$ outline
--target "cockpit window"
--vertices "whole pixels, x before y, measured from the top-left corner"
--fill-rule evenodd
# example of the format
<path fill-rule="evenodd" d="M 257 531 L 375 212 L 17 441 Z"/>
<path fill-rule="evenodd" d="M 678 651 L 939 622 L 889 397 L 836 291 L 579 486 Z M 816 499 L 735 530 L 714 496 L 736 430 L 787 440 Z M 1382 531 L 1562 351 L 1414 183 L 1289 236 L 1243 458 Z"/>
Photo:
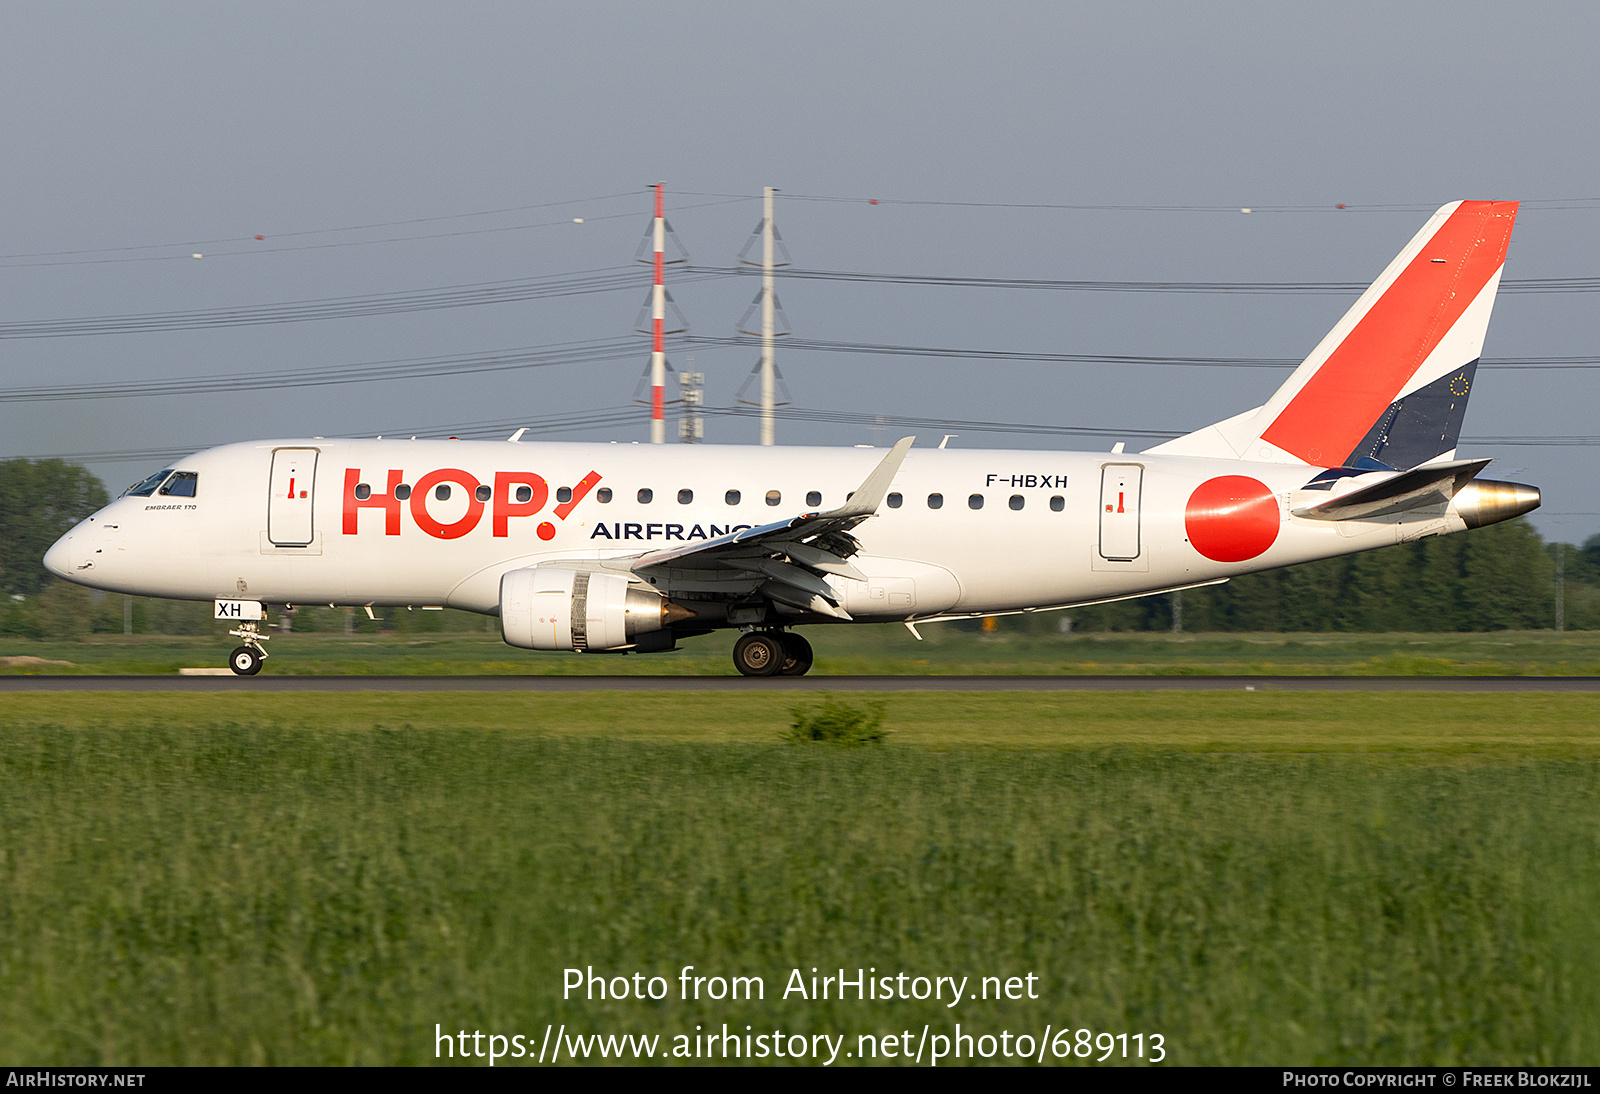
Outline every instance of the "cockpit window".
<path fill-rule="evenodd" d="M 198 476 L 196 472 L 177 471 L 171 477 L 161 488 L 159 492 L 162 496 L 183 497 L 195 497 L 197 492 L 197 484 Z"/>
<path fill-rule="evenodd" d="M 156 473 L 130 487 L 123 496 L 150 497 L 156 490 L 173 471 L 169 468 Z"/>

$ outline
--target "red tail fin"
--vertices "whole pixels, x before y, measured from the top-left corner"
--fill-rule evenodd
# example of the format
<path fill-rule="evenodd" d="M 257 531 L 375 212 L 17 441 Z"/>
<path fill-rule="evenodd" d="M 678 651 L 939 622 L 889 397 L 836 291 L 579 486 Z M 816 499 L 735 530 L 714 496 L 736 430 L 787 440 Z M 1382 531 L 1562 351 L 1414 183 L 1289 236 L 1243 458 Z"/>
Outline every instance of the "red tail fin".
<path fill-rule="evenodd" d="M 1518 208 L 1515 202 L 1463 201 L 1441 208 L 1263 408 L 1158 447 L 1152 451 L 1334 466 L 1369 457 L 1398 466 L 1410 466 L 1453 453 Z"/>

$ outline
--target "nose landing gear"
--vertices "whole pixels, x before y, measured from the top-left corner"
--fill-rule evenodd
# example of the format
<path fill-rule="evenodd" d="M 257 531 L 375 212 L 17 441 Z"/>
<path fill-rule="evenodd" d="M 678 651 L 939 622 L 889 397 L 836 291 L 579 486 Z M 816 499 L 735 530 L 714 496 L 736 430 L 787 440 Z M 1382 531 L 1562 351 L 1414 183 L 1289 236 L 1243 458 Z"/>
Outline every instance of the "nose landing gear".
<path fill-rule="evenodd" d="M 811 668 L 814 660 L 812 647 L 805 638 L 790 632 L 749 632 L 740 637 L 734 646 L 733 657 L 735 666 L 744 676 L 770 676 L 774 675 L 797 676 L 805 675 Z"/>
<path fill-rule="evenodd" d="M 258 674 L 267 655 L 262 643 L 270 637 L 259 633 L 257 624 L 253 622 L 241 622 L 240 627 L 227 633 L 241 639 L 243 644 L 233 650 L 229 657 L 229 667 L 237 676 L 252 676 Z"/>

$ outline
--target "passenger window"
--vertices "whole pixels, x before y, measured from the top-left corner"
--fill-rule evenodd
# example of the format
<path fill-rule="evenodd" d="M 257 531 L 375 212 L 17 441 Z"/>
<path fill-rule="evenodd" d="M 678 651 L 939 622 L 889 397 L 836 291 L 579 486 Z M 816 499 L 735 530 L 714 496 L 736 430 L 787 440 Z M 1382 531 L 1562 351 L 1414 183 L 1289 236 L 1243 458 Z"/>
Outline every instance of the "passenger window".
<path fill-rule="evenodd" d="M 174 473 L 159 492 L 164 496 L 183 497 L 192 497 L 196 496 L 198 473 L 179 471 Z"/>
<path fill-rule="evenodd" d="M 1009 507 L 1013 510 L 1023 510 L 1025 502 L 1023 495 L 1012 495 L 1009 500 Z"/>
<path fill-rule="evenodd" d="M 172 473 L 172 469 L 165 469 L 128 488 L 124 496 L 148 497 L 152 495 L 160 484 Z"/>
<path fill-rule="evenodd" d="M 515 495 L 517 503 L 526 503 L 531 501 L 533 492 L 531 486 L 527 485 L 520 485 L 516 491 Z"/>
<path fill-rule="evenodd" d="M 637 500 L 639 504 L 649 504 L 653 499 L 653 490 L 649 488 L 640 488 L 637 493 Z"/>
<path fill-rule="evenodd" d="M 933 493 L 928 496 L 927 503 L 929 508 L 937 510 L 941 508 L 943 503 L 943 498 L 941 493 Z"/>
<path fill-rule="evenodd" d="M 395 499 L 402 501 L 408 500 L 412 493 L 412 489 L 410 485 L 401 483 L 396 487 L 393 494 Z"/>
<path fill-rule="evenodd" d="M 435 488 L 434 495 L 437 501 L 447 501 L 451 497 L 452 491 L 450 486 L 446 484 L 440 484 Z"/>
<path fill-rule="evenodd" d="M 694 495 L 692 489 L 680 489 L 678 492 L 678 503 L 686 505 L 692 503 Z"/>
<path fill-rule="evenodd" d="M 781 492 L 777 490 L 769 490 L 765 496 L 765 501 L 768 506 L 778 506 L 781 502 Z"/>
<path fill-rule="evenodd" d="M 354 495 L 357 500 L 366 500 L 370 498 L 372 493 L 372 489 L 370 485 L 365 483 L 359 483 L 354 490 Z"/>
<path fill-rule="evenodd" d="M 984 504 L 984 499 L 983 495 L 977 494 L 969 496 L 968 504 L 970 509 L 977 510 L 981 509 Z"/>
<path fill-rule="evenodd" d="M 572 488 L 564 486 L 559 488 L 556 493 L 556 499 L 558 503 L 565 503 L 570 502 L 572 495 Z"/>
<path fill-rule="evenodd" d="M 613 493 L 611 489 L 603 487 L 597 490 L 595 494 L 597 501 L 602 504 L 608 504 L 612 501 Z"/>
<path fill-rule="evenodd" d="M 890 493 L 887 497 L 887 503 L 890 508 L 896 509 L 902 506 L 903 498 L 900 493 Z"/>
<path fill-rule="evenodd" d="M 1057 495 L 1050 498 L 1049 505 L 1052 512 L 1061 512 L 1064 508 L 1064 497 Z"/>
<path fill-rule="evenodd" d="M 806 505 L 819 508 L 822 503 L 822 496 L 820 491 L 810 491 L 806 496 Z"/>
<path fill-rule="evenodd" d="M 491 500 L 492 494 L 492 488 L 487 485 L 479 485 L 474 492 L 475 499 L 479 502 L 487 502 Z"/>
<path fill-rule="evenodd" d="M 730 506 L 739 505 L 741 498 L 741 492 L 738 490 L 728 490 L 725 494 L 725 503 Z"/>

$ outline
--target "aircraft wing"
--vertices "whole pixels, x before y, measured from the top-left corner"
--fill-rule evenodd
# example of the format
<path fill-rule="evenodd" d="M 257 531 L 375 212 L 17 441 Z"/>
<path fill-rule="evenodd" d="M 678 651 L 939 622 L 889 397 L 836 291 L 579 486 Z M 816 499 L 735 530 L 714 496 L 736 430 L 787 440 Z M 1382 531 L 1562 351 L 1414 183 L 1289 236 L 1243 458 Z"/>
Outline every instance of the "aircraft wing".
<path fill-rule="evenodd" d="M 782 605 L 848 620 L 825 576 L 832 574 L 863 581 L 866 577 L 847 561 L 861 547 L 850 530 L 876 513 L 915 438 L 909 437 L 899 440 L 842 506 L 828 511 L 808 513 L 682 547 L 645 554 L 632 560 L 632 570 L 644 574 L 690 569 L 699 571 L 714 570 L 763 579 L 757 591 Z"/>

